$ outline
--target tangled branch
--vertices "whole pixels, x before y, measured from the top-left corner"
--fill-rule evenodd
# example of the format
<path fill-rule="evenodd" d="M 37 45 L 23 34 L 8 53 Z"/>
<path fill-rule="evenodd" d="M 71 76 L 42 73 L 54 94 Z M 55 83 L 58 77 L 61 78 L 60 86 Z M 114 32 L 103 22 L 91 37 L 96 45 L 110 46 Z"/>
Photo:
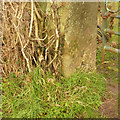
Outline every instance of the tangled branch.
<path fill-rule="evenodd" d="M 2 62 L 3 70 L 2 68 L 3 74 L 4 76 L 13 72 L 17 75 L 20 73 L 24 73 L 28 71 L 30 72 L 34 67 L 40 66 L 40 67 L 44 74 L 48 71 L 53 73 L 57 76 L 59 74 L 59 70 L 61 66 L 61 62 L 60 45 L 61 41 L 60 30 L 60 25 L 59 14 L 58 5 L 54 2 L 49 3 L 50 7 L 49 11 L 47 11 L 46 6 L 45 4 L 49 4 L 47 3 L 35 3 L 31 0 L 31 3 L 18 3 L 12 2 L 4 3 L 3 6 L 3 19 L 2 24 L 3 37 L 2 46 Z M 45 6 L 45 8 L 44 9 L 40 6 Z"/>

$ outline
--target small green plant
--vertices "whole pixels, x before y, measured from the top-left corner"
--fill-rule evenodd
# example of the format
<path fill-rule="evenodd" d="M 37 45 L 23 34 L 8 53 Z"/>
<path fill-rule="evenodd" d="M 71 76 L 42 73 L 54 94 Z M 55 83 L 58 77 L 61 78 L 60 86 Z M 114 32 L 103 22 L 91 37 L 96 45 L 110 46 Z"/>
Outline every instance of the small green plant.
<path fill-rule="evenodd" d="M 2 84 L 2 116 L 5 118 L 82 118 L 80 117 L 93 118 L 98 117 L 98 113 L 97 112 L 98 108 L 102 103 L 100 98 L 106 94 L 104 94 L 105 90 L 105 81 L 104 77 L 96 73 L 82 73 L 78 72 L 74 74 L 69 78 L 65 78 L 61 76 L 59 79 L 54 78 L 50 73 L 47 75 L 42 76 L 41 73 L 40 69 L 34 69 L 33 73 L 28 74 L 24 77 L 16 77 L 13 73 L 9 78 L 5 79 L 4 77 Z"/>

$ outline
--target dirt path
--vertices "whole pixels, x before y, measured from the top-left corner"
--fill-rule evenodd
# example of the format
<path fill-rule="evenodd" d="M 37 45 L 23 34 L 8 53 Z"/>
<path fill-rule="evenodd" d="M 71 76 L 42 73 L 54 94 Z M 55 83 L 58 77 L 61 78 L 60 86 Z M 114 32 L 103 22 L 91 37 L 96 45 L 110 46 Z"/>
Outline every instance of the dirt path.
<path fill-rule="evenodd" d="M 106 98 L 103 98 L 102 103 L 103 101 L 103 103 L 99 109 L 99 111 L 102 117 L 103 116 L 107 118 L 118 118 L 118 73 L 116 73 L 113 71 L 111 71 L 105 68 L 100 69 L 99 67 L 98 72 L 99 70 L 102 74 L 104 72 L 105 75 L 106 73 L 106 78 L 105 76 L 107 84 Z"/>

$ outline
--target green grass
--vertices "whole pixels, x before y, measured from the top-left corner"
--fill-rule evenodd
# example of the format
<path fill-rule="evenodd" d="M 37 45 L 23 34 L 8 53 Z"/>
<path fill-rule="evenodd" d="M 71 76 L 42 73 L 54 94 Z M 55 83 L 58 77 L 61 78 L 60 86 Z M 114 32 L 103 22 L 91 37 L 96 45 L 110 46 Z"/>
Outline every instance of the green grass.
<path fill-rule="evenodd" d="M 99 71 L 94 73 L 82 73 L 78 71 L 77 73 L 73 74 L 70 78 L 66 78 L 62 76 L 61 75 L 59 79 L 54 78 L 49 72 L 46 76 L 42 76 L 39 68 L 35 69 L 34 70 L 34 71 L 24 76 L 22 76 L 16 77 L 15 74 L 11 73 L 11 74 L 8 78 L 4 78 L 2 84 L 2 116 L 5 118 L 77 118 L 81 117 L 88 118 L 98 118 L 100 117 L 98 111 L 98 109 L 102 103 L 101 98 L 103 97 L 107 97 L 105 96 L 106 86 L 106 79 L 104 78 L 112 79 L 113 83 L 117 83 L 118 79 L 116 73 L 117 73 L 113 67 L 118 68 L 118 63 L 116 62 L 114 67 L 112 64 L 106 67 L 99 68 Z M 106 50 L 105 61 L 111 62 L 119 56 L 115 54 L 107 51 Z M 96 60 L 97 62 L 97 67 L 102 63 L 101 48 L 102 50 L 101 46 L 97 51 L 97 56 Z M 114 35 L 112 40 L 117 40 Z M 102 117 L 106 118 L 105 117 L 104 114 Z"/>
<path fill-rule="evenodd" d="M 116 99 L 118 97 L 117 92 L 115 93 L 110 90 L 110 88 L 112 88 L 115 90 L 113 87 L 114 87 L 119 84 L 120 79 L 118 79 L 118 72 L 120 68 L 120 66 L 117 60 L 118 58 L 118 61 L 120 56 L 117 54 L 113 53 L 109 51 L 105 51 L 105 60 L 106 65 L 104 64 L 103 66 L 102 63 L 102 56 L 101 51 L 102 53 L 102 47 L 99 46 L 97 50 L 96 60 L 97 62 L 97 70 L 99 73 L 100 74 L 104 74 L 102 75 L 106 78 L 108 91 L 107 89 L 106 94 L 105 100 L 106 98 L 107 100 Z M 113 35 L 112 36 L 112 37 L 110 41 L 111 44 L 113 40 L 115 42 L 119 45 L 118 38 L 118 36 L 114 35 Z M 101 113 L 101 114 L 103 118 L 107 118 L 105 114 L 106 113 Z M 109 108 L 105 110 L 108 111 L 108 112 L 110 115 L 109 110 L 110 112 Z M 113 30 L 116 30 L 116 32 L 118 28 L 117 27 Z M 113 94 L 116 94 L 116 97 L 115 95 L 113 99 Z M 111 64 L 107 65 L 107 63 L 108 63 L 111 62 Z M 118 114 L 116 113 L 112 112 L 114 113 L 110 113 L 113 114 Z M 115 108 L 113 107 L 113 109 L 117 109 Z M 117 61 L 114 61 L 115 60 Z"/>
<path fill-rule="evenodd" d="M 46 76 L 42 76 L 39 68 L 35 69 L 34 70 L 34 71 L 24 76 L 22 76 L 16 77 L 15 74 L 11 73 L 11 74 L 8 78 L 4 78 L 2 84 L 2 116 L 5 118 L 77 118 L 81 117 L 88 118 L 100 118 L 98 111 L 98 110 L 102 103 L 101 99 L 102 97 L 106 97 L 105 93 L 106 89 L 106 80 L 105 78 L 109 79 L 113 81 L 112 84 L 114 83 L 118 83 L 118 81 L 116 69 L 118 69 L 118 62 L 116 62 L 115 65 L 112 64 L 108 66 L 99 68 L 98 72 L 90 73 L 83 73 L 78 71 L 77 73 L 73 74 L 70 78 L 66 78 L 62 76 L 61 75 L 59 79 L 54 78 L 49 72 Z M 118 56 L 119 55 L 106 51 L 105 60 L 106 61 L 110 62 L 117 58 Z M 97 51 L 97 55 L 96 59 L 97 63 L 97 67 L 102 64 L 102 59 L 101 52 L 102 48 L 100 47 Z M 113 35 L 111 41 L 114 40 L 113 41 L 117 42 L 117 37 Z M 104 118 L 107 116 L 103 115 L 101 116 Z"/>
<path fill-rule="evenodd" d="M 103 73 L 104 77 L 105 77 L 112 80 L 115 84 L 118 83 L 118 71 L 120 68 L 119 63 L 118 65 L 118 60 L 115 59 L 118 59 L 118 54 L 110 52 L 111 51 L 105 51 L 105 60 L 103 60 L 107 63 L 112 62 L 111 64 L 104 66 L 103 64 L 99 69 L 99 65 L 101 65 L 102 61 L 102 56 L 101 51 L 102 53 L 102 47 L 99 47 L 97 50 L 96 61 L 97 61 L 96 65 L 97 63 L 98 70 L 102 75 Z M 114 42 L 118 43 L 118 36 L 114 35 L 112 35 L 112 37 L 110 41 L 110 42 L 114 41 Z"/>
<path fill-rule="evenodd" d="M 60 79 L 55 79 L 50 73 L 46 76 L 41 76 L 41 71 L 38 69 L 34 69 L 34 71 L 24 77 L 17 77 L 13 74 L 8 78 L 7 79 L 3 79 L 2 86 L 2 116 L 5 118 L 77 118 L 81 117 L 90 118 L 99 118 L 99 115 L 97 111 L 99 107 L 102 103 L 100 98 L 106 95 L 104 94 L 106 89 L 105 85 L 105 78 L 97 73 L 82 73 L 78 72 L 74 74 L 69 78 L 66 78 L 61 76 Z"/>

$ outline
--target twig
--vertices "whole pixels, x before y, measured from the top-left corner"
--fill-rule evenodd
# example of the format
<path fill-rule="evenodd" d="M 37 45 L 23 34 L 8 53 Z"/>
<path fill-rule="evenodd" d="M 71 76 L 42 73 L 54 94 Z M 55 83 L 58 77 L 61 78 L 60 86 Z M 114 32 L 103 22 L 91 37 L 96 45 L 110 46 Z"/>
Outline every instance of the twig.
<path fill-rule="evenodd" d="M 32 28 L 33 20 L 33 0 L 31 0 L 31 22 L 30 26 L 29 37 L 31 37 Z"/>
<path fill-rule="evenodd" d="M 47 53 L 48 49 L 52 46 L 55 41 L 54 39 L 51 44 L 46 48 L 45 53 L 45 60 L 47 60 Z M 47 67 L 49 67 L 48 65 Z M 50 64 L 51 64 L 51 63 L 50 62 Z"/>
<path fill-rule="evenodd" d="M 34 61 L 37 66 L 38 66 L 38 64 L 34 56 L 32 56 Z"/>
<path fill-rule="evenodd" d="M 35 3 L 33 3 L 36 15 L 37 15 L 38 19 L 40 19 L 41 22 L 42 20 L 42 18 L 38 12 L 37 8 L 36 7 Z"/>
<path fill-rule="evenodd" d="M 29 63 L 29 60 L 26 56 L 24 52 L 24 48 L 26 47 L 28 43 L 25 44 L 25 46 L 23 46 L 21 38 L 19 34 L 18 34 L 20 42 L 22 48 L 21 49 L 22 54 L 25 59 L 27 63 L 27 66 L 30 73 L 31 71 Z"/>
<path fill-rule="evenodd" d="M 44 46 L 49 46 L 50 42 L 53 41 L 54 37 L 55 39 L 55 34 L 53 35 L 49 38 L 48 39 L 48 43 Z M 51 39 L 51 40 L 50 41 L 50 39 Z"/>
<path fill-rule="evenodd" d="M 38 33 L 38 26 L 37 19 L 35 13 L 33 13 L 34 19 L 35 31 L 35 37 L 38 38 L 39 38 Z"/>
<path fill-rule="evenodd" d="M 53 10 L 52 8 L 53 21 L 55 28 L 56 37 L 57 37 L 56 41 L 55 54 L 54 58 L 53 59 L 47 66 L 48 68 L 50 66 L 57 57 L 58 54 L 56 52 L 58 51 L 59 43 L 59 36 L 57 26 L 55 22 L 55 15 Z M 54 4 L 54 3 L 55 2 L 51 3 Z"/>
<path fill-rule="evenodd" d="M 30 40 L 37 41 L 42 41 L 46 40 L 47 36 L 47 33 L 45 37 L 45 38 L 42 39 L 38 38 L 34 38 Z"/>
<path fill-rule="evenodd" d="M 4 70 L 3 69 L 2 67 L 2 71 L 5 76 L 7 76 Z"/>
<path fill-rule="evenodd" d="M 14 17 L 18 16 L 17 15 L 18 10 L 18 6 L 17 5 L 16 11 Z"/>
<path fill-rule="evenodd" d="M 25 7 L 27 3 L 23 4 L 25 5 L 22 4 L 22 8 L 21 12 L 20 11 L 17 17 L 19 19 L 21 19 L 23 14 L 24 8 Z M 21 13 L 21 15 L 19 14 Z"/>
<path fill-rule="evenodd" d="M 22 54 L 25 59 L 27 63 L 28 71 L 31 72 L 30 65 L 29 64 L 29 60 L 25 54 L 24 52 L 24 48 L 28 45 L 29 41 L 27 41 L 27 43 L 23 46 L 22 40 L 21 39 L 19 31 L 18 33 L 19 29 L 18 31 L 15 25 L 16 24 L 13 24 L 17 33 L 17 34 L 19 38 L 20 43 L 22 48 L 21 49 Z"/>
<path fill-rule="evenodd" d="M 38 24 L 37 19 L 35 13 L 33 14 L 34 16 L 34 20 L 35 32 L 35 37 L 39 39 L 38 30 Z M 39 45 L 41 45 L 41 41 L 39 40 L 37 41 Z"/>
<path fill-rule="evenodd" d="M 10 0 L 9 5 L 10 3 L 11 7 L 15 13 L 16 13 L 16 12 Z"/>

